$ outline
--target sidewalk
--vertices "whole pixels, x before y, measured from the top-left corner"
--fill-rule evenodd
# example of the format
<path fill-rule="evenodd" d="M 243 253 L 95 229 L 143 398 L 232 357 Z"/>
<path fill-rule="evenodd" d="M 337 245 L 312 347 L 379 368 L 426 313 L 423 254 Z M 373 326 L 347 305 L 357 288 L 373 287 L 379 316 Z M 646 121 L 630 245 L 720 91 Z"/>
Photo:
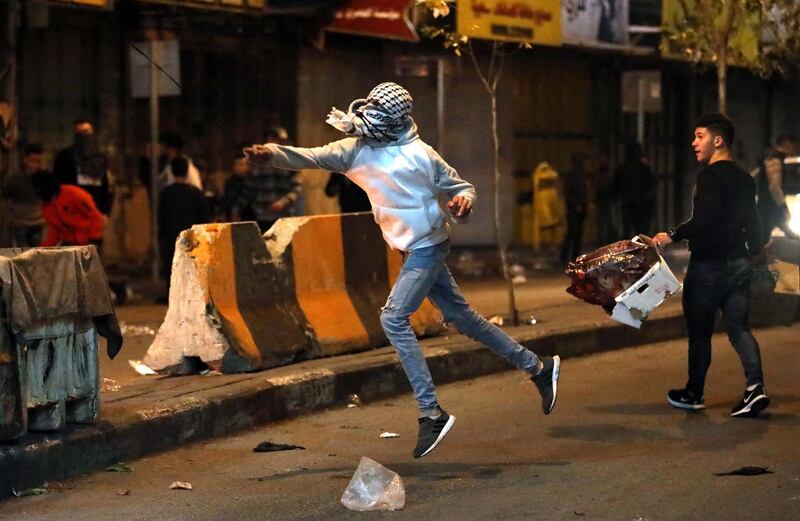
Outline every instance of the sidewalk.
<path fill-rule="evenodd" d="M 120 379 L 101 393 L 101 420 L 94 425 L 72 426 L 62 433 L 32 434 L 15 443 L 0 446 L 0 498 L 9 496 L 13 489 L 20 490 L 94 471 L 111 464 L 266 423 L 347 403 L 352 393 L 367 402 L 410 391 L 405 375 L 391 347 L 325 359 L 318 359 L 256 373 L 178 377 L 140 377 L 127 366 L 127 359 L 139 358 L 153 337 L 143 336 L 128 338 L 118 360 L 101 363 L 101 377 L 118 374 Z M 534 315 L 537 323 L 504 329 L 515 338 L 541 355 L 558 354 L 566 358 L 676 338 L 684 334 L 679 297 L 673 297 L 653 314 L 641 331 L 610 321 L 599 307 L 585 304 L 564 293 L 568 279 L 557 273 L 529 273 L 529 282 L 516 286 L 518 307 L 523 321 Z M 436 383 L 467 379 L 511 369 L 503 360 L 470 339 L 452 333 L 421 342 Z M 502 314 L 506 306 L 504 283 L 497 281 L 472 281 L 462 283 L 467 299 L 484 315 Z M 118 312 L 122 321 L 157 323 L 165 311 L 163 306 L 122 307 Z"/>

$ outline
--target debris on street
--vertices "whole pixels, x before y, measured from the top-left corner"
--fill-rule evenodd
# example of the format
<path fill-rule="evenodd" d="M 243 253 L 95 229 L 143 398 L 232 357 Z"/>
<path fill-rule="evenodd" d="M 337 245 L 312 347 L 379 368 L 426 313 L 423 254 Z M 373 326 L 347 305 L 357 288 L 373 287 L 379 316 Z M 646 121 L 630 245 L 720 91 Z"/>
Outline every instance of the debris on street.
<path fill-rule="evenodd" d="M 402 480 L 398 474 L 367 457 L 362 457 L 360 463 L 341 498 L 341 503 L 348 509 L 358 511 L 368 511 L 379 510 L 392 511 L 402 509 L 405 504 L 405 492 Z"/>
<path fill-rule="evenodd" d="M 148 366 L 143 363 L 139 360 L 129 360 L 130 365 L 138 374 L 147 376 L 148 375 L 156 375 L 157 373 L 152 369 Z"/>
<path fill-rule="evenodd" d="M 115 380 L 103 377 L 105 378 L 102 379 L 101 392 L 115 392 L 121 390 L 121 385 L 117 384 Z"/>
<path fill-rule="evenodd" d="M 749 466 L 745 466 L 728 472 L 718 473 L 714 473 L 715 476 L 756 476 L 766 474 L 773 474 L 773 472 L 764 467 Z"/>
<path fill-rule="evenodd" d="M 192 486 L 191 483 L 187 482 L 178 481 L 174 481 L 170 486 L 169 488 L 173 490 L 192 490 Z"/>
<path fill-rule="evenodd" d="M 401 436 L 397 433 L 391 432 L 382 432 L 384 433 L 380 434 L 380 438 L 385 438 L 383 439 L 392 438 L 398 438 Z"/>
<path fill-rule="evenodd" d="M 120 322 L 120 328 L 123 336 L 155 336 L 156 333 L 154 329 L 148 326 L 142 325 L 136 325 L 128 324 L 124 322 Z"/>
<path fill-rule="evenodd" d="M 19 491 L 12 489 L 12 494 L 17 497 L 23 497 L 43 495 L 48 494 L 50 491 L 48 485 L 48 483 L 44 483 L 41 487 L 37 487 L 26 489 Z"/>
<path fill-rule="evenodd" d="M 488 319 L 490 323 L 500 327 L 504 325 L 504 321 L 503 317 L 499 315 L 496 315 Z"/>
<path fill-rule="evenodd" d="M 111 472 L 128 473 L 133 472 L 133 468 L 127 464 L 121 463 L 117 463 L 107 467 L 106 470 L 107 472 Z"/>
<path fill-rule="evenodd" d="M 253 450 L 253 452 L 274 452 L 278 451 L 299 450 L 305 450 L 305 447 L 289 444 L 277 444 L 269 441 L 265 441 L 258 444 Z"/>

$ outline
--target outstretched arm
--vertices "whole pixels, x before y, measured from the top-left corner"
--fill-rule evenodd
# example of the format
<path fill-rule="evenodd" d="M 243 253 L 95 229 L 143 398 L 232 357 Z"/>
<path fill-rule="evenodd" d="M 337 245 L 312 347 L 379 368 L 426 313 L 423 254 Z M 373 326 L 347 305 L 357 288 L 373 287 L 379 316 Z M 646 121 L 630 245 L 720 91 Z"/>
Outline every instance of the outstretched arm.
<path fill-rule="evenodd" d="M 274 167 L 289 170 L 316 169 L 334 172 L 346 172 L 352 163 L 358 146 L 358 140 L 354 138 L 346 138 L 321 147 L 305 148 L 280 145 L 272 143 L 251 146 L 243 149 L 246 158 L 251 162 L 257 163 L 262 162 Z"/>

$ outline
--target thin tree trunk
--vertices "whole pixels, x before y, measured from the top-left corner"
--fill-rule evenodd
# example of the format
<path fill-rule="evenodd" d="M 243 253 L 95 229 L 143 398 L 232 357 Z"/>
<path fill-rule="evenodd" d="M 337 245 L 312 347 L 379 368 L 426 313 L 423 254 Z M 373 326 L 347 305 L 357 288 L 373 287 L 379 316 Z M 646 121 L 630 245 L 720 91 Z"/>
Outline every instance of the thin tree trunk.
<path fill-rule="evenodd" d="M 493 152 L 494 152 L 494 217 L 495 233 L 499 251 L 504 278 L 507 286 L 510 322 L 514 326 L 519 326 L 519 315 L 516 307 L 515 294 L 508 263 L 507 252 L 508 246 L 503 238 L 501 229 L 500 212 L 501 205 L 500 198 L 500 185 L 501 181 L 498 122 L 497 93 L 497 85 L 495 84 L 490 92 L 492 120 Z"/>
<path fill-rule="evenodd" d="M 500 44 L 493 42 L 491 58 L 488 74 L 483 74 L 473 49 L 470 49 L 469 55 L 473 63 L 474 67 L 490 98 L 491 106 L 494 162 L 494 230 L 502 267 L 503 275 L 507 285 L 510 321 L 513 326 L 519 325 L 519 316 L 516 306 L 514 289 L 508 264 L 507 252 L 508 246 L 502 239 L 500 223 L 500 182 L 501 184 L 498 120 L 497 97 L 498 84 L 502 73 L 504 58 L 500 51 Z"/>
<path fill-rule="evenodd" d="M 728 47 L 731 33 L 736 16 L 737 3 L 732 0 L 726 3 L 723 22 L 719 30 L 717 44 L 717 63 L 719 112 L 725 114 L 727 110 L 727 61 Z"/>
<path fill-rule="evenodd" d="M 727 108 L 727 67 L 726 58 L 727 58 L 725 50 L 723 50 L 718 54 L 719 58 L 717 62 L 718 90 L 718 111 L 722 114 L 726 114 Z"/>

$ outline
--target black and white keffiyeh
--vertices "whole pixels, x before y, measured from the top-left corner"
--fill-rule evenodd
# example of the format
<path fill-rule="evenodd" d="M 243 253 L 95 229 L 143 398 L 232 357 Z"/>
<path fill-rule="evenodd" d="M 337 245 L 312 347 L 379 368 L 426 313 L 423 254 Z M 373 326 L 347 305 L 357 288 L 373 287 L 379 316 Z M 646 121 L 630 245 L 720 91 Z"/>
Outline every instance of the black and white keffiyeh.
<path fill-rule="evenodd" d="M 398 84 L 390 82 L 386 82 L 378 85 L 371 91 L 366 99 L 357 99 L 350 104 L 347 114 L 334 107 L 325 122 L 346 133 L 370 138 L 382 142 L 391 142 L 397 139 L 407 127 L 410 119 L 410 114 L 413 107 L 413 100 L 410 94 Z"/>
<path fill-rule="evenodd" d="M 413 99 L 406 89 L 396 83 L 390 82 L 386 82 L 378 85 L 370 92 L 367 98 L 368 102 L 376 104 L 385 110 L 388 115 L 397 120 L 404 120 L 411 112 L 413 108 Z"/>

